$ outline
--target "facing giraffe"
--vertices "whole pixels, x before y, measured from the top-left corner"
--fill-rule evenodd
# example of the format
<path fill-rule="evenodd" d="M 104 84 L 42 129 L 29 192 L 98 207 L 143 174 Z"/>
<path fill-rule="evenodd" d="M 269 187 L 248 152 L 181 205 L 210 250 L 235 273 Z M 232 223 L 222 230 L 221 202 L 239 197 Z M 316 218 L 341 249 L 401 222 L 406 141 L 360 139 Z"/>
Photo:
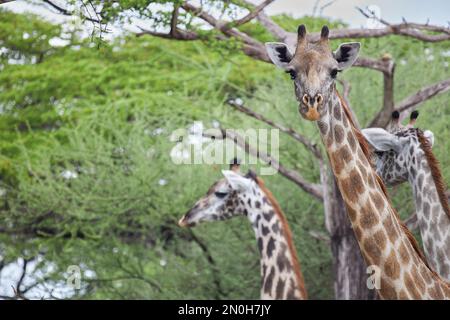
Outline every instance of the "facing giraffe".
<path fill-rule="evenodd" d="M 418 116 L 418 111 L 411 113 L 410 123 L 404 127 L 398 122 L 399 116 L 398 112 L 394 112 L 388 127 L 389 132 L 381 128 L 370 128 L 361 130 L 368 141 L 374 148 L 377 172 L 389 187 L 409 180 L 413 192 L 419 227 L 426 257 L 432 268 L 443 278 L 450 282 L 450 210 L 445 192 L 446 188 L 436 159 L 431 149 L 434 142 L 434 134 L 430 131 L 423 131 L 412 126 Z"/>
<path fill-rule="evenodd" d="M 224 220 L 240 215 L 247 216 L 251 223 L 255 233 L 260 254 L 261 288 L 261 299 L 306 299 L 307 295 L 303 278 L 289 227 L 286 219 L 277 202 L 269 190 L 264 186 L 264 182 L 251 171 L 244 177 L 239 172 L 239 165 L 233 164 L 230 170 L 223 171 L 225 178 L 218 181 L 211 186 L 206 195 L 196 202 L 193 208 L 188 211 L 179 221 L 179 226 L 193 226 L 203 221 L 213 221 Z"/>
<path fill-rule="evenodd" d="M 320 40 L 314 44 L 307 39 L 305 25 L 298 27 L 298 38 L 295 54 L 291 53 L 287 45 L 280 43 L 269 43 L 265 45 L 269 56 L 275 64 L 290 74 L 294 82 L 295 92 L 299 105 L 299 111 L 303 118 L 317 122 L 320 134 L 330 160 L 331 166 L 344 200 L 355 235 L 366 263 L 375 267 L 379 271 L 380 285 L 377 289 L 379 296 L 384 299 L 450 299 L 450 286 L 433 271 L 428 265 L 411 233 L 401 222 L 388 197 L 384 185 L 371 166 L 369 150 L 362 133 L 355 128 L 350 112 L 336 90 L 335 81 L 338 72 L 350 67 L 357 58 L 360 47 L 360 43 L 343 43 L 334 53 L 330 51 L 328 39 L 329 31 L 325 25 L 322 29 Z"/>

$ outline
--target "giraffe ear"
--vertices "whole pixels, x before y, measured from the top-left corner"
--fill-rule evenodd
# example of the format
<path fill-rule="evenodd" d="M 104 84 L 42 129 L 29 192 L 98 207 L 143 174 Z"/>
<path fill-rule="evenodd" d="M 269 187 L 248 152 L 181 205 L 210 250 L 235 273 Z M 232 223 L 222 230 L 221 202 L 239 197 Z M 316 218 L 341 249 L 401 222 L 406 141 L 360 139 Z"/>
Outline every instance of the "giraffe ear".
<path fill-rule="evenodd" d="M 246 191 L 250 189 L 252 185 L 252 181 L 233 171 L 229 170 L 222 170 L 222 172 L 225 177 L 232 188 L 233 190 L 242 191 Z"/>
<path fill-rule="evenodd" d="M 404 140 L 399 139 L 398 137 L 392 134 L 381 128 L 368 128 L 362 130 L 362 133 L 366 139 L 373 148 L 378 151 L 386 151 L 393 150 L 399 153 L 402 149 L 404 144 Z"/>
<path fill-rule="evenodd" d="M 348 43 L 342 43 L 334 53 L 335 58 L 338 63 L 338 68 L 339 70 L 343 70 L 348 68 L 351 67 L 356 60 L 358 56 L 360 49 L 361 44 L 358 42 L 352 42 Z"/>
<path fill-rule="evenodd" d="M 424 136 L 429 142 L 431 146 L 431 148 L 434 144 L 434 136 L 433 132 L 429 131 L 431 130 L 427 130 L 423 132 Z"/>
<path fill-rule="evenodd" d="M 269 43 L 265 43 L 266 50 L 271 60 L 275 65 L 284 70 L 287 70 L 290 61 L 292 60 L 293 56 L 288 47 L 286 44 L 277 42 L 267 42 Z"/>

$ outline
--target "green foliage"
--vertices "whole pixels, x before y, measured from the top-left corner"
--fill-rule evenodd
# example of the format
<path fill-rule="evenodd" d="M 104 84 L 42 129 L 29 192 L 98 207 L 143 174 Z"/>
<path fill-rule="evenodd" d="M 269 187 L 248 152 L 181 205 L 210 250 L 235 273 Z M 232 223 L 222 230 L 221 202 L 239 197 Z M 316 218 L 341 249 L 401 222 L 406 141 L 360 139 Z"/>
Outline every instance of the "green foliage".
<path fill-rule="evenodd" d="M 258 298 L 260 284 L 258 258 L 254 236 L 245 218 L 236 218 L 227 222 L 204 224 L 190 230 L 180 229 L 175 223 L 220 176 L 220 166 L 196 165 L 174 165 L 169 154 L 175 144 L 169 139 L 174 130 L 188 127 L 195 121 L 202 121 L 208 129 L 216 119 L 226 128 L 268 128 L 233 110 L 223 102 L 230 97 L 240 97 L 254 110 L 319 142 L 317 130 L 311 122 L 299 121 L 291 82 L 287 76 L 270 65 L 252 60 L 236 51 L 240 44 L 218 42 L 206 37 L 204 41 L 178 42 L 148 37 L 125 37 L 98 48 L 70 34 L 73 44 L 54 50 L 48 43 L 48 39 L 60 36 L 60 29 L 35 18 L 0 11 L 0 26 L 15 30 L 0 34 L 2 46 L 18 49 L 23 55 L 45 50 L 45 56 L 39 63 L 9 64 L 5 57 L 0 75 L 0 228 L 0 253 L 9 262 L 19 257 L 41 255 L 54 266 L 51 281 L 64 281 L 68 265 L 80 265 L 84 271 L 82 288 L 74 298 L 217 299 Z M 326 244 L 312 238 L 309 230 L 325 232 L 322 205 L 278 174 L 264 179 L 280 203 L 292 228 L 310 298 L 333 298 L 330 249 Z M 363 41 L 362 55 L 376 57 L 387 52 L 398 62 L 395 86 L 396 98 L 400 100 L 427 84 L 441 80 L 448 76 L 448 58 L 440 53 L 449 50 L 448 44 L 426 45 L 407 38 L 389 37 Z M 350 100 L 362 125 L 366 124 L 381 105 L 382 79 L 379 74 L 365 69 L 354 68 L 341 75 L 352 84 Z M 436 139 L 434 150 L 441 163 L 445 180 L 450 181 L 448 145 L 448 94 L 443 94 L 426 103 L 419 119 L 420 126 L 434 131 Z M 318 166 L 314 158 L 290 138 L 280 134 L 280 159 L 285 166 L 298 169 L 308 180 L 318 182 Z M 275 21 L 292 31 L 301 22 L 306 23 L 310 31 L 317 31 L 326 21 L 309 17 L 298 20 L 280 15 Z M 413 211 L 409 188 L 403 187 L 395 191 L 394 203 L 404 217 Z M 251 23 L 241 28 L 262 41 L 272 40 L 257 23 Z M 143 5 L 145 1 L 120 1 L 122 7 Z M 432 50 L 434 61 L 426 61 L 430 55 L 425 48 Z M 23 39 L 24 32 L 40 36 Z M 329 22 L 332 27 L 342 26 L 342 22 Z"/>
<path fill-rule="evenodd" d="M 30 62 L 34 60 L 42 60 L 44 55 L 51 54 L 56 50 L 49 45 L 49 40 L 55 37 L 60 36 L 61 32 L 61 28 L 44 22 L 36 16 L 32 15 L 19 15 L 11 13 L 0 8 L 0 14 L 2 18 L 0 21 L 0 45 L 8 49 L 1 52 L 0 57 L 0 64 L 7 63 L 8 59 L 22 59 L 26 62 Z"/>

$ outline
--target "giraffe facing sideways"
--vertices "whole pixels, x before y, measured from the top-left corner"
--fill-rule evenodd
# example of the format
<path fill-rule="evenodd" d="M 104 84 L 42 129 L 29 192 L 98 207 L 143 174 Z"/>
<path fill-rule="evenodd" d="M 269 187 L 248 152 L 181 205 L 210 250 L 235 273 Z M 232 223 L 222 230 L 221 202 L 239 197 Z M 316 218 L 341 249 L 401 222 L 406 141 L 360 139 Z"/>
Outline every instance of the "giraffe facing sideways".
<path fill-rule="evenodd" d="M 291 300 L 306 299 L 307 295 L 300 266 L 292 238 L 291 232 L 286 219 L 279 205 L 271 193 L 265 186 L 263 181 L 252 170 L 244 177 L 239 171 L 239 165 L 235 164 L 231 166 L 232 170 L 224 170 L 223 174 L 225 178 L 218 181 L 212 185 L 206 195 L 196 202 L 193 208 L 188 211 L 179 221 L 179 225 L 191 227 L 203 221 L 214 221 L 225 220 L 237 216 L 247 216 L 254 230 L 260 255 L 261 289 L 261 299 L 287 299 Z"/>
<path fill-rule="evenodd" d="M 410 183 L 414 198 L 419 227 L 426 257 L 432 268 L 443 278 L 450 282 L 450 210 L 447 198 L 445 194 L 446 187 L 437 161 L 431 149 L 434 142 L 434 134 L 430 131 L 423 131 L 412 126 L 418 116 L 418 111 L 411 113 L 410 123 L 406 126 L 402 126 L 399 122 L 399 112 L 394 112 L 388 127 L 389 132 L 381 128 L 370 128 L 362 130 L 363 134 L 375 150 L 375 157 L 377 172 L 389 187 L 406 181 Z"/>
<path fill-rule="evenodd" d="M 298 29 L 298 35 L 295 53 L 292 53 L 287 45 L 282 43 L 266 43 L 267 52 L 274 64 L 290 74 L 293 82 L 301 116 L 308 120 L 317 122 L 320 134 L 329 158 L 332 170 L 342 195 L 357 240 L 367 265 L 378 271 L 379 285 L 374 286 L 382 299 L 450 299 L 450 284 L 445 281 L 433 270 L 429 267 L 413 236 L 400 220 L 398 214 L 392 206 L 383 183 L 376 173 L 371 164 L 369 148 L 362 134 L 355 126 L 349 110 L 336 90 L 335 80 L 339 72 L 351 66 L 357 58 L 360 47 L 359 43 L 342 43 L 335 52 L 331 51 L 328 40 L 329 30 L 325 25 L 322 29 L 319 42 L 312 42 L 308 39 L 305 26 L 301 25 Z"/>

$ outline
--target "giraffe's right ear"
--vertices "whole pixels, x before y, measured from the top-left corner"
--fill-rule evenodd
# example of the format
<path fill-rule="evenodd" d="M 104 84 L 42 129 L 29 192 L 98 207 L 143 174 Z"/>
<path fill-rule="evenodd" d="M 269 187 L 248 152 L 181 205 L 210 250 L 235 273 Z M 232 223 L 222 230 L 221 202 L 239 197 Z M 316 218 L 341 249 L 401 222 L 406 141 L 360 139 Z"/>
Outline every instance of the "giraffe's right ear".
<path fill-rule="evenodd" d="M 246 191 L 250 189 L 251 189 L 252 184 L 252 180 L 248 179 L 237 173 L 233 171 L 229 170 L 222 170 L 222 172 L 225 177 L 232 188 L 233 190 L 242 191 Z"/>
<path fill-rule="evenodd" d="M 265 44 L 266 50 L 271 60 L 275 65 L 284 70 L 287 70 L 290 61 L 292 60 L 293 56 L 288 47 L 286 44 L 277 42 L 268 42 L 266 43 Z"/>
<path fill-rule="evenodd" d="M 393 150 L 399 153 L 402 149 L 404 144 L 404 140 L 403 140 L 381 128 L 369 128 L 365 129 L 360 130 L 364 136 L 369 143 L 377 151 L 386 151 Z"/>

